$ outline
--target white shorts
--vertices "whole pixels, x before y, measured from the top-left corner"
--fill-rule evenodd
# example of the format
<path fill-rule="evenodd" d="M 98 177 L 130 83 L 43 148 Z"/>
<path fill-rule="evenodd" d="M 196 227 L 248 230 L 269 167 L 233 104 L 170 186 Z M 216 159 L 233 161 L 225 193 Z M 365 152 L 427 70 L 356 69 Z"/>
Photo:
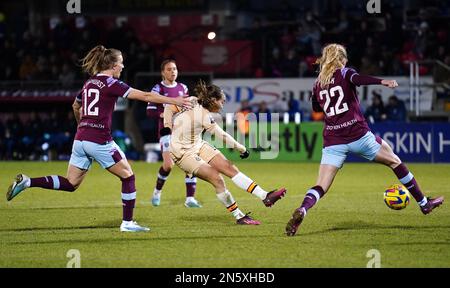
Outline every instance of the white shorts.
<path fill-rule="evenodd" d="M 371 161 L 375 158 L 377 154 L 381 147 L 381 144 L 377 141 L 377 137 L 369 130 L 364 136 L 357 140 L 353 142 L 346 144 L 334 145 L 323 148 L 322 153 L 322 157 L 321 164 L 325 164 L 334 166 L 338 168 L 342 167 L 348 153 L 350 152 L 354 153 Z"/>
<path fill-rule="evenodd" d="M 125 155 L 117 144 L 113 140 L 105 144 L 100 144 L 88 141 L 83 141 L 75 140 L 73 144 L 71 157 L 69 162 L 70 164 L 83 170 L 89 169 L 91 165 L 93 160 L 95 160 L 105 169 L 110 167 L 117 163 L 123 159 L 126 159 Z"/>
<path fill-rule="evenodd" d="M 159 142 L 161 147 L 161 152 L 170 152 L 170 136 L 172 135 L 166 135 L 161 137 L 160 138 Z"/>

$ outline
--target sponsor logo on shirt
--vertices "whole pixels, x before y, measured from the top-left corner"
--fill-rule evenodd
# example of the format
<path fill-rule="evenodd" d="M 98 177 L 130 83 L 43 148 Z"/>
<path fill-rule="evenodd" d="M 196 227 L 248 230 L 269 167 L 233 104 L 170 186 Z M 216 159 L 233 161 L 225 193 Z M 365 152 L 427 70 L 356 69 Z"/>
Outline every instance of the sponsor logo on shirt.
<path fill-rule="evenodd" d="M 101 129 L 105 129 L 105 125 L 102 124 L 90 123 L 83 122 L 79 124 L 80 129 L 81 127 L 85 127 Z"/>
<path fill-rule="evenodd" d="M 333 125 L 335 126 L 328 125 L 326 126 L 326 130 L 337 130 L 348 127 L 353 125 L 358 122 L 357 121 L 356 119 L 351 119 L 353 120 L 347 121 L 338 125 Z"/>

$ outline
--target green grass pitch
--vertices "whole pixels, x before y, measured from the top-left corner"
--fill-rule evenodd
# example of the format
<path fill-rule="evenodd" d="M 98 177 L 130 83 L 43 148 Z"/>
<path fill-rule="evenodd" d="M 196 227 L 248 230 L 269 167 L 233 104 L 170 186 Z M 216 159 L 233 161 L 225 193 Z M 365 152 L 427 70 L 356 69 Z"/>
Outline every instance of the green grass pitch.
<path fill-rule="evenodd" d="M 371 259 L 366 253 L 374 248 L 380 251 L 381 267 L 450 267 L 450 205 L 446 203 L 427 216 L 421 214 L 414 199 L 406 209 L 399 211 L 389 210 L 383 202 L 382 195 L 385 188 L 398 182 L 389 168 L 374 164 L 346 164 L 337 177 L 330 191 L 308 214 L 296 237 L 286 237 L 282 232 L 292 212 L 301 202 L 307 189 L 315 184 L 318 163 L 279 163 L 238 161 L 238 167 L 267 190 L 283 186 L 288 189 L 287 196 L 271 208 L 266 208 L 259 199 L 241 190 L 227 179 L 227 185 L 243 212 L 251 212 L 254 217 L 263 223 L 259 226 L 237 226 L 233 218 L 217 200 L 212 186 L 199 180 L 197 188 L 197 197 L 205 207 L 198 209 L 188 209 L 183 206 L 185 193 L 184 176 L 176 166 L 164 188 L 160 207 L 151 207 L 150 200 L 159 164 L 131 163 L 136 175 L 137 196 L 136 221 L 151 228 L 150 233 L 126 234 L 119 232 L 121 217 L 120 181 L 95 164 L 82 185 L 75 193 L 60 192 L 35 188 L 27 190 L 10 202 L 0 201 L 0 267 L 66 267 L 68 261 L 67 252 L 72 248 L 80 251 L 81 267 L 205 267 L 239 268 L 252 267 L 359 267 L 364 268 Z M 409 168 L 415 175 L 424 192 L 431 196 L 443 195 L 450 200 L 450 165 L 428 164 L 410 164 Z M 5 193 L 16 174 L 21 172 L 33 177 L 56 174 L 65 175 L 67 163 L 61 162 L 46 163 L 38 162 L 1 162 L 0 185 Z"/>

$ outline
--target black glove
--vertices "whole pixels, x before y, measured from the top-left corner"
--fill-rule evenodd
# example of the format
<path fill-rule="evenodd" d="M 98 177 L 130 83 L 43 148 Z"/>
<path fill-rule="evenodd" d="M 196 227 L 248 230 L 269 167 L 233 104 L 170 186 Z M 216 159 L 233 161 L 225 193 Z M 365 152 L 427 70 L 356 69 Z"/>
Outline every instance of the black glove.
<path fill-rule="evenodd" d="M 246 151 L 240 154 L 240 158 L 243 159 L 245 159 L 249 157 L 250 153 L 247 149 Z"/>
<path fill-rule="evenodd" d="M 167 127 L 165 127 L 160 130 L 160 134 L 161 138 L 163 136 L 170 135 L 171 133 L 171 129 Z"/>

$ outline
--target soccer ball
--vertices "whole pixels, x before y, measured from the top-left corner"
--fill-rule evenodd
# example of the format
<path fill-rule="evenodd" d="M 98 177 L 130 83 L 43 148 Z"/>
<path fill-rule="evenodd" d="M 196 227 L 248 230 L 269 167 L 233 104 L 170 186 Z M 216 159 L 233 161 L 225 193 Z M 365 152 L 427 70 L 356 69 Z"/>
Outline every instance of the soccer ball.
<path fill-rule="evenodd" d="M 409 192 L 406 188 L 405 186 L 396 184 L 391 186 L 385 190 L 384 195 L 384 201 L 387 206 L 392 209 L 396 210 L 400 210 L 405 208 L 408 206 L 411 197 Z"/>

